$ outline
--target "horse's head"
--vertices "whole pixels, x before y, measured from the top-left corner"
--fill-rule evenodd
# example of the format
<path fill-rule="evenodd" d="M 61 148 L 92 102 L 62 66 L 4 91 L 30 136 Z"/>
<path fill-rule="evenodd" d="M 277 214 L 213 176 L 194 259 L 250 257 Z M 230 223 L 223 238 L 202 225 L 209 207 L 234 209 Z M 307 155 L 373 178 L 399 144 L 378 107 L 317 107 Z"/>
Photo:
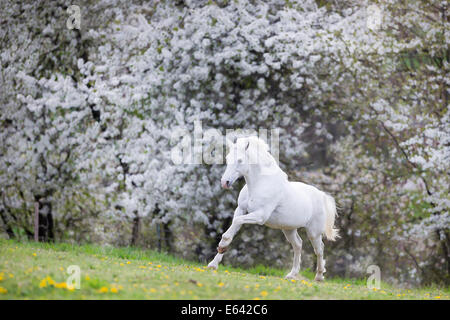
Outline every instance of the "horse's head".
<path fill-rule="evenodd" d="M 267 144 L 256 136 L 252 136 L 250 137 L 238 138 L 235 143 L 227 139 L 227 146 L 230 151 L 226 157 L 226 162 L 227 166 L 221 180 L 222 186 L 227 189 L 231 187 L 234 182 L 241 177 L 249 174 L 251 165 L 259 164 L 265 158 L 260 156 L 260 152 L 264 152 L 268 154 L 268 148 Z"/>
<path fill-rule="evenodd" d="M 226 157 L 226 162 L 227 166 L 225 171 L 221 179 L 221 183 L 223 187 L 227 189 L 230 188 L 235 181 L 244 175 L 245 175 L 248 170 L 248 161 L 246 161 L 246 150 L 248 149 L 248 145 L 242 147 L 242 139 L 238 139 L 235 144 L 227 138 L 227 146 L 230 151 L 229 152 Z"/>

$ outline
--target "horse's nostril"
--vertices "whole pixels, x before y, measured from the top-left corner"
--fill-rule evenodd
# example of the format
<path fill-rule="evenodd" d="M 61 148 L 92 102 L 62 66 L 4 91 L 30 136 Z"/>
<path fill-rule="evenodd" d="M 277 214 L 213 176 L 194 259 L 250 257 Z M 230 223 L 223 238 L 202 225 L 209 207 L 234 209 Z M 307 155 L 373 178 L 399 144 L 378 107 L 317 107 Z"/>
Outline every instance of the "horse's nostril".
<path fill-rule="evenodd" d="M 226 186 L 229 187 L 230 186 L 230 182 L 228 179 L 226 182 Z"/>

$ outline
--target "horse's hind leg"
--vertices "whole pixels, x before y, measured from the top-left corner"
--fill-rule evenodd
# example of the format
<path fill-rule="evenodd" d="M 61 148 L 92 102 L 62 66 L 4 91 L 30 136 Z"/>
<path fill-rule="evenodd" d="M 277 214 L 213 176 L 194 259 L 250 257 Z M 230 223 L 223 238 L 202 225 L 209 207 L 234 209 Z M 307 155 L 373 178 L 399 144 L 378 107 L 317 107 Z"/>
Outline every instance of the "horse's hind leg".
<path fill-rule="evenodd" d="M 282 230 L 286 238 L 291 244 L 293 248 L 294 252 L 293 265 L 292 269 L 289 274 L 284 278 L 289 279 L 297 279 L 298 274 L 300 270 L 301 260 L 302 240 L 298 234 L 297 229 L 294 229 L 290 230 Z"/>
<path fill-rule="evenodd" d="M 317 266 L 315 280 L 318 281 L 323 281 L 324 279 L 323 273 L 327 272 L 326 271 L 325 266 L 325 260 L 323 259 L 324 245 L 322 241 L 322 234 L 320 233 L 317 235 L 307 231 L 308 236 L 314 249 L 314 251 L 317 257 Z"/>

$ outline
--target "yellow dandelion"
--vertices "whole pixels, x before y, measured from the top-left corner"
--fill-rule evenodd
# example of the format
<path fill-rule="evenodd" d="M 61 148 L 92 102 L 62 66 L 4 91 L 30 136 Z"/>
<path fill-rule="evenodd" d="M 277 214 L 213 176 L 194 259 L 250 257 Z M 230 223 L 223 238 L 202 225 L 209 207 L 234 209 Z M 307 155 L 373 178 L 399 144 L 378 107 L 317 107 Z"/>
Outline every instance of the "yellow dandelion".
<path fill-rule="evenodd" d="M 4 280 L 3 279 L 3 277 L 4 276 L 0 275 L 0 281 Z"/>
<path fill-rule="evenodd" d="M 379 290 L 376 288 L 371 289 L 374 291 L 375 291 Z"/>
<path fill-rule="evenodd" d="M 31 254 L 35 257 L 38 255 L 35 253 Z"/>
<path fill-rule="evenodd" d="M 40 281 L 39 287 L 42 288 L 47 287 L 47 281 L 48 280 L 44 279 Z"/>
<path fill-rule="evenodd" d="M 57 288 L 67 288 L 67 286 L 66 282 L 62 282 L 60 283 L 56 283 L 54 286 Z"/>
<path fill-rule="evenodd" d="M 67 288 L 69 291 L 74 291 L 75 289 L 76 288 L 72 285 L 68 285 Z"/>
<path fill-rule="evenodd" d="M 255 284 L 255 288 L 259 288 L 259 284 Z"/>
<path fill-rule="evenodd" d="M 199 282 L 197 282 L 197 286 L 202 287 L 203 287 L 203 284 Z"/>
<path fill-rule="evenodd" d="M 265 291 L 261 291 L 260 294 L 263 298 L 264 297 L 268 295 L 268 292 L 264 290 Z"/>
<path fill-rule="evenodd" d="M 157 265 L 157 268 L 161 268 L 162 266 L 161 265 Z"/>
<path fill-rule="evenodd" d="M 14 278 L 14 274 L 10 273 L 9 272 L 9 277 L 12 278 Z"/>
<path fill-rule="evenodd" d="M 124 266 L 124 263 L 120 263 L 120 266 Z"/>
<path fill-rule="evenodd" d="M 291 282 L 294 283 L 297 281 L 295 279 L 291 279 Z"/>
<path fill-rule="evenodd" d="M 222 282 L 218 283 L 219 288 L 220 287 L 223 287 L 225 284 Z"/>
<path fill-rule="evenodd" d="M 252 299 L 254 300 L 260 300 L 260 298 L 259 297 L 255 297 L 255 298 Z"/>
<path fill-rule="evenodd" d="M 86 281 L 89 281 L 90 279 L 89 275 L 86 275 L 85 278 Z"/>
<path fill-rule="evenodd" d="M 245 288 L 248 289 L 249 287 L 249 285 L 246 285 Z"/>
<path fill-rule="evenodd" d="M 131 262 L 129 261 L 127 261 L 127 264 L 131 264 Z"/>
<path fill-rule="evenodd" d="M 114 293 L 118 293 L 118 289 L 114 287 L 112 289 L 111 287 L 111 292 Z"/>
<path fill-rule="evenodd" d="M 64 271 L 64 268 L 62 267 L 58 268 L 61 270 L 59 271 Z"/>
<path fill-rule="evenodd" d="M 148 262 L 149 265 L 152 265 L 152 262 Z"/>
<path fill-rule="evenodd" d="M 55 281 L 49 276 L 48 276 L 45 278 L 49 286 L 50 285 L 55 285 Z"/>
<path fill-rule="evenodd" d="M 266 279 L 266 277 L 264 276 L 260 276 L 261 279 Z"/>
<path fill-rule="evenodd" d="M 156 289 L 152 288 L 151 287 L 149 291 L 152 293 L 156 293 L 158 291 Z"/>
<path fill-rule="evenodd" d="M 441 296 L 435 296 L 435 299 L 441 299 Z"/>
<path fill-rule="evenodd" d="M 0 294 L 6 294 L 8 292 L 7 289 L 6 289 L 2 287 L 0 287 Z"/>
<path fill-rule="evenodd" d="M 102 287 L 97 291 L 100 293 L 107 293 L 108 292 L 108 288 L 106 287 Z"/>

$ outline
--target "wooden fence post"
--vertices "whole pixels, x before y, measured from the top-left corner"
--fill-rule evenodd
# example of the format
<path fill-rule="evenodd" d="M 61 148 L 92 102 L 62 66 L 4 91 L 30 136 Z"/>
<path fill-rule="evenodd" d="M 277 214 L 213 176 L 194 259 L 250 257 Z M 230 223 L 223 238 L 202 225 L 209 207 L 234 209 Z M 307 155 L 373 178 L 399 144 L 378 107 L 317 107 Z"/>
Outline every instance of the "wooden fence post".
<path fill-rule="evenodd" d="M 34 239 L 37 243 L 39 240 L 39 202 L 35 202 L 34 211 Z"/>

